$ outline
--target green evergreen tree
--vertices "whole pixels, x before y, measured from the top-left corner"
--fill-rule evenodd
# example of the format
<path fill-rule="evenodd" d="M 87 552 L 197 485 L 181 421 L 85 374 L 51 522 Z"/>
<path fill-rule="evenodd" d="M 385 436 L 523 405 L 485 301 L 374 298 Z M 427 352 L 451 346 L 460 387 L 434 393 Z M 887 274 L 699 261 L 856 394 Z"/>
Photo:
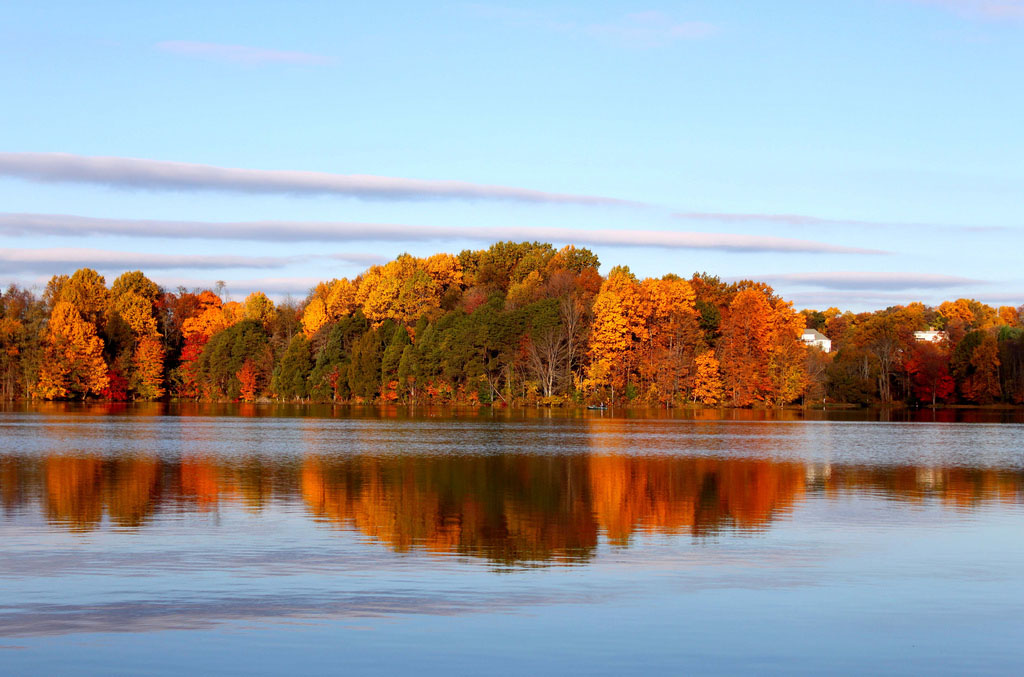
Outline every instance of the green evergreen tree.
<path fill-rule="evenodd" d="M 216 398 L 238 399 L 241 393 L 238 373 L 248 358 L 256 369 L 260 381 L 265 384 L 272 367 L 273 359 L 269 344 L 269 336 L 260 323 L 252 320 L 245 320 L 215 334 L 205 346 L 197 362 L 197 370 L 201 385 L 209 397 Z"/>
<path fill-rule="evenodd" d="M 352 350 L 356 341 L 368 329 L 369 324 L 362 312 L 358 310 L 351 315 L 343 318 L 332 325 L 325 346 L 317 353 L 315 365 L 309 378 L 311 396 L 316 399 L 330 401 L 347 399 L 351 393 L 348 381 Z"/>
<path fill-rule="evenodd" d="M 400 325 L 396 327 L 389 343 L 383 354 L 381 364 L 381 383 L 386 384 L 394 380 L 398 380 L 398 372 L 401 359 L 406 347 L 411 345 L 411 340 L 407 331 L 404 326 Z"/>
<path fill-rule="evenodd" d="M 308 378 L 314 366 L 311 353 L 309 340 L 301 333 L 295 335 L 289 343 L 274 372 L 272 383 L 272 389 L 281 399 L 306 399 L 309 395 Z"/>

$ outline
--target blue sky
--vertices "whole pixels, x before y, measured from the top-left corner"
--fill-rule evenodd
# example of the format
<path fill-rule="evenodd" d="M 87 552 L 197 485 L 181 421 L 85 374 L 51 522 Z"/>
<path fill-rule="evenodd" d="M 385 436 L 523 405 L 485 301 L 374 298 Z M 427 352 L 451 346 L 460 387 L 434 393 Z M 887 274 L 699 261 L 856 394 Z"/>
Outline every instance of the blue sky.
<path fill-rule="evenodd" d="M 109 276 L 139 267 L 168 287 L 225 281 L 233 297 L 257 288 L 301 297 L 315 280 L 356 275 L 368 265 L 406 251 L 417 254 L 478 248 L 498 239 L 537 239 L 590 246 L 607 266 L 624 263 L 642 277 L 707 270 L 724 278 L 765 278 L 799 307 L 870 309 L 909 301 L 972 297 L 998 305 L 1024 304 L 1024 274 L 1018 265 L 1024 237 L 1024 0 L 861 0 L 745 2 L 206 3 L 180 2 L 6 3 L 0 24 L 0 279 L 40 285 L 52 274 L 91 264 Z"/>

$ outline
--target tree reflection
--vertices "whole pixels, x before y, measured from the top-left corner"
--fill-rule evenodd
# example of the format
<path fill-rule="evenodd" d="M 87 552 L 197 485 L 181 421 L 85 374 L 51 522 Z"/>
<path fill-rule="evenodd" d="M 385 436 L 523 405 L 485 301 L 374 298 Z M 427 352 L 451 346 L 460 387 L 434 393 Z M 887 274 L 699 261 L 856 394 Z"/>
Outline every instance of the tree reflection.
<path fill-rule="evenodd" d="M 334 523 L 349 526 L 402 552 L 418 546 L 429 551 L 481 556 L 503 563 L 527 561 L 576 560 L 589 558 L 597 544 L 597 526 L 590 506 L 585 456 L 561 457 L 520 455 L 435 457 L 431 456 L 331 457 L 311 455 L 306 458 L 302 471 L 302 495 L 313 514 Z"/>
<path fill-rule="evenodd" d="M 872 494 L 909 502 L 937 502 L 959 511 L 997 502 L 1015 504 L 1024 501 L 1024 473 L 1017 470 L 957 467 L 818 465 L 766 459 L 671 455 L 632 455 L 609 444 L 590 453 L 459 455 L 413 454 L 367 455 L 310 453 L 300 456 L 206 454 L 167 459 L 154 455 L 49 454 L 0 456 L 0 497 L 8 518 L 37 509 L 55 528 L 87 533 L 107 523 L 118 528 L 144 528 L 165 512 L 205 512 L 231 505 L 258 512 L 274 501 L 283 502 L 330 526 L 359 533 L 399 552 L 418 551 L 479 557 L 501 564 L 580 562 L 592 559 L 601 540 L 624 547 L 643 534 L 688 534 L 699 538 L 720 532 L 757 533 L 813 495 L 826 500 L 846 494 Z"/>

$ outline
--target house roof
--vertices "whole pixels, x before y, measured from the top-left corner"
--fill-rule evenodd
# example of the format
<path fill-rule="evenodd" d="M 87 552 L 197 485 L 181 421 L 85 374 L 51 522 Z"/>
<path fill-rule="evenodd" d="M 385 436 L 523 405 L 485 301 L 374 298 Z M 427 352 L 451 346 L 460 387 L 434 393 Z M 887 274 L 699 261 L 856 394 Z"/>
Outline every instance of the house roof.
<path fill-rule="evenodd" d="M 808 328 L 804 330 L 802 337 L 804 341 L 812 341 L 831 340 L 828 337 L 814 329 Z"/>

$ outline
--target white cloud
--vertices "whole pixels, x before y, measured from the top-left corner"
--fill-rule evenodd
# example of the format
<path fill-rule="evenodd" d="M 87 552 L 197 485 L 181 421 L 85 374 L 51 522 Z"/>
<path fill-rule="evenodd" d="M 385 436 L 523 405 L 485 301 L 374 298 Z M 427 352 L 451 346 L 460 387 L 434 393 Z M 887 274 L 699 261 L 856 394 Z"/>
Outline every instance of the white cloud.
<path fill-rule="evenodd" d="M 865 290 L 888 291 L 927 289 L 942 289 L 987 283 L 980 280 L 941 274 L 902 272 L 877 272 L 837 271 L 828 272 L 796 273 L 765 275 L 756 278 L 773 284 L 782 283 L 792 285 L 822 287 L 827 289 L 844 290 Z"/>
<path fill-rule="evenodd" d="M 302 52 L 265 49 L 248 46 L 190 41 L 164 41 L 156 44 L 155 48 L 160 51 L 176 54 L 249 65 L 257 65 L 271 63 L 306 65 L 323 65 L 333 62 L 329 57 Z"/>
<path fill-rule="evenodd" d="M 0 274 L 31 272 L 49 274 L 87 267 L 103 271 L 132 269 L 155 270 L 186 269 L 274 269 L 315 259 L 329 259 L 364 265 L 381 262 L 382 258 L 371 255 L 357 254 L 324 254 L 289 256 L 190 255 L 173 255 L 84 248 L 65 247 L 30 249 L 0 248 Z"/>
<path fill-rule="evenodd" d="M 98 218 L 71 215 L 0 213 L 0 234 L 11 236 L 37 235 L 82 236 L 117 236 L 265 241 L 357 242 L 420 242 L 446 240 L 460 240 L 490 243 L 500 240 L 535 240 L 586 246 L 624 246 L 745 252 L 781 252 L 879 254 L 885 252 L 809 240 L 740 234 L 618 229 L 578 230 L 563 228 L 528 227 L 462 228 L 373 223 L 266 221 L 246 222 L 211 222 Z"/>
<path fill-rule="evenodd" d="M 851 226 L 859 228 L 888 229 L 895 227 L 903 229 L 923 229 L 931 231 L 949 231 L 979 233 L 1004 233 L 1010 228 L 1003 226 L 941 224 L 918 222 L 884 221 L 873 221 L 849 218 L 825 217 L 804 214 L 786 213 L 698 212 L 674 212 L 672 217 L 682 221 L 693 222 L 708 222 L 738 224 L 763 224 L 808 227 Z"/>
<path fill-rule="evenodd" d="M 497 200 L 514 202 L 595 205 L 637 205 L 630 202 L 606 197 L 552 193 L 522 188 L 489 185 L 447 180 L 426 180 L 364 175 L 351 175 L 306 171 L 282 170 L 255 170 L 136 158 L 84 156 L 64 153 L 0 152 L 0 176 L 47 183 L 72 183 L 91 184 L 123 189 L 235 192 L 253 194 L 318 195 L 339 195 L 363 199 L 398 200 L 450 199 L 459 200 Z"/>
<path fill-rule="evenodd" d="M 281 299 L 288 296 L 304 298 L 313 287 L 324 281 L 324 277 L 259 277 L 261 278 L 223 279 L 226 296 L 237 300 L 255 291 L 260 291 L 275 299 Z M 154 281 L 169 291 L 182 287 L 186 289 L 212 289 L 216 284 L 216 280 L 197 277 L 175 277 L 158 274 L 151 276 Z"/>

